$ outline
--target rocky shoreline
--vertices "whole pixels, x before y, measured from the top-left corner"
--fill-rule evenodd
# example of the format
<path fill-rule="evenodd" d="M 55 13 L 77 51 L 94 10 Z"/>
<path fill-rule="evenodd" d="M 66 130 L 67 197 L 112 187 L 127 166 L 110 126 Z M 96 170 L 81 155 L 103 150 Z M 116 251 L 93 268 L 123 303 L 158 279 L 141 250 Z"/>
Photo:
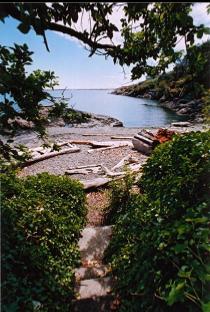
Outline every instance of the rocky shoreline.
<path fill-rule="evenodd" d="M 89 116 L 88 120 L 85 122 L 80 123 L 76 124 L 68 124 L 64 125 L 67 126 L 79 128 L 85 128 L 102 127 L 106 126 L 113 127 L 123 127 L 123 123 L 119 120 L 115 118 L 105 115 L 90 113 L 79 111 L 77 112 L 88 114 Z M 54 124 L 53 125 L 54 127 Z"/>
<path fill-rule="evenodd" d="M 67 120 L 66 121 L 64 117 L 50 117 L 49 114 L 51 106 L 49 107 L 42 107 L 40 111 L 41 113 L 42 118 L 44 118 L 44 123 L 45 127 L 64 127 L 85 128 L 102 127 L 106 126 L 113 127 L 123 127 L 123 123 L 119 120 L 115 118 L 109 116 L 98 114 L 91 113 L 77 110 L 74 110 L 75 114 L 79 115 L 81 119 L 81 121 L 76 121 L 76 120 L 72 122 Z M 34 123 L 31 121 L 26 120 L 18 116 L 9 122 L 11 123 L 15 123 L 18 127 L 19 128 L 18 132 L 22 132 L 22 130 L 33 130 L 34 128 Z"/>
<path fill-rule="evenodd" d="M 159 101 L 160 106 L 161 106 L 175 112 L 177 115 L 186 117 L 186 120 L 189 120 L 190 122 L 197 123 L 201 123 L 203 122 L 203 118 L 202 113 L 203 103 L 201 99 L 189 99 L 185 97 L 179 96 L 181 97 L 166 96 L 161 94 L 157 91 L 152 89 L 150 89 L 145 92 L 140 92 L 138 88 L 138 85 L 134 85 L 130 86 L 126 86 L 115 89 L 112 93 L 113 94 L 118 95 L 129 96 L 139 98 L 143 98 L 148 99 L 155 100 Z"/>

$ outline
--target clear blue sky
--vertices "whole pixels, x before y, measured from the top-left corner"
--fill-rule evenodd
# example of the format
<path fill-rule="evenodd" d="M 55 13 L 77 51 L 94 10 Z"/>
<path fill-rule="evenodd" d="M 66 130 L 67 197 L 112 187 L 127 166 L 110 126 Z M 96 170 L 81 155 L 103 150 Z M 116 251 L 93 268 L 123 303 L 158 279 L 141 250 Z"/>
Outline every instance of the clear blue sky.
<path fill-rule="evenodd" d="M 71 89 L 78 88 L 115 88 L 119 86 L 131 83 L 129 74 L 130 72 L 128 68 L 126 68 L 127 77 L 125 77 L 122 68 L 118 65 L 114 65 L 111 58 L 105 60 L 104 56 L 96 56 L 88 57 L 89 53 L 74 40 L 70 40 L 63 35 L 50 31 L 46 32 L 47 39 L 50 49 L 50 54 L 46 49 L 41 36 L 37 36 L 32 29 L 27 35 L 21 33 L 17 28 L 18 22 L 11 18 L 5 18 L 5 24 L 0 22 L 0 44 L 8 46 L 12 46 L 14 43 L 21 44 L 26 43 L 29 47 L 31 51 L 34 51 L 33 60 L 33 64 L 29 70 L 29 72 L 36 69 L 49 70 L 54 71 L 59 78 L 59 87 L 64 88 L 66 87 Z M 206 7 L 207 3 L 196 3 L 193 7 L 192 15 L 196 24 L 204 23 L 206 26 L 210 26 L 210 20 L 206 13 Z M 120 16 L 119 11 L 114 17 L 114 22 L 119 23 Z M 179 48 L 182 49 L 183 42 L 180 41 Z"/>

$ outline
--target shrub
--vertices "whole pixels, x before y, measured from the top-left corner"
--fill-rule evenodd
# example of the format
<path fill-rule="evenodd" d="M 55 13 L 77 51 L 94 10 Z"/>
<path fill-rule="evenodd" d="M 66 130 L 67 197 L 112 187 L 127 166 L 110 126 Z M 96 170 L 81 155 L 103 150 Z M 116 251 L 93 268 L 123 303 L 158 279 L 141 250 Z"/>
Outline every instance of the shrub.
<path fill-rule="evenodd" d="M 29 177 L 24 180 L 18 178 L 14 176 L 5 176 L 3 173 L 1 177 L 2 185 L 2 311 L 52 311 L 69 311 L 73 294 L 74 275 L 73 270 L 79 262 L 79 255 L 77 244 L 80 235 L 80 231 L 84 224 L 86 211 L 84 206 L 85 200 L 83 191 L 79 183 L 71 180 L 66 177 L 53 176 L 46 173 L 31 177 Z"/>
<path fill-rule="evenodd" d="M 175 311 L 209 311 L 209 293 L 208 289 L 209 273 L 208 265 L 209 261 L 209 248 L 208 244 L 209 228 L 209 199 L 207 198 L 209 183 L 207 174 L 209 170 L 208 149 L 209 132 L 203 133 L 198 132 L 180 136 L 175 136 L 173 140 L 157 147 L 144 167 L 143 175 L 139 184 L 145 195 L 138 197 L 127 212 L 120 216 L 114 230 L 114 235 L 107 253 L 111 261 L 114 272 L 118 279 L 117 291 L 121 296 L 122 301 L 120 311 L 150 311 L 154 312 Z"/>
<path fill-rule="evenodd" d="M 49 117 L 54 118 L 56 118 L 61 117 L 67 124 L 70 123 L 78 123 L 87 122 L 90 117 L 91 117 L 90 114 L 85 113 L 80 111 L 74 110 L 73 108 L 69 108 L 67 102 L 62 102 L 58 103 L 54 103 L 54 105 L 51 111 L 50 112 Z"/>
<path fill-rule="evenodd" d="M 135 196 L 132 192 L 132 188 L 135 178 L 132 174 L 128 171 L 125 177 L 121 180 L 112 182 L 110 190 L 110 203 L 108 211 L 106 213 L 106 222 L 110 224 L 113 224 L 119 217 L 121 215 L 127 212 L 131 204 L 131 202 Z"/>

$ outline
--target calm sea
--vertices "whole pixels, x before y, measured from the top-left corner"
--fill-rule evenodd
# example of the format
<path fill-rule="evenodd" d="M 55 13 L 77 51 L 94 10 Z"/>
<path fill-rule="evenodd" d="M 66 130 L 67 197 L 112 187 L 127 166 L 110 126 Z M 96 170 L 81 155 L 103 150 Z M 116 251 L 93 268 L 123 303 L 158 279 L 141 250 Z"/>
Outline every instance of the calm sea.
<path fill-rule="evenodd" d="M 64 94 L 65 98 L 70 98 L 68 101 L 70 106 L 83 111 L 106 115 L 116 118 L 123 122 L 124 127 L 140 127 L 163 126 L 177 120 L 184 120 L 181 117 L 176 115 L 175 113 L 163 108 L 159 105 L 157 101 L 146 99 L 135 98 L 127 96 L 115 95 L 111 94 L 111 90 L 78 90 L 66 90 Z M 55 90 L 49 93 L 53 94 L 52 95 L 57 97 L 61 96 L 61 90 Z"/>

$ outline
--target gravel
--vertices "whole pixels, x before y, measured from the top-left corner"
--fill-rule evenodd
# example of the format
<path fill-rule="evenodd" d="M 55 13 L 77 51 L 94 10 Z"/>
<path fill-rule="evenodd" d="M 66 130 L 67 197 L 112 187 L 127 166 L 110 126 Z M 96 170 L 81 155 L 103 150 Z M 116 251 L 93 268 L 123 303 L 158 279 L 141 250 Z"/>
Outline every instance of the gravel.
<path fill-rule="evenodd" d="M 91 154 L 87 152 L 91 147 L 88 145 L 79 145 L 80 148 L 80 152 L 70 154 L 66 154 L 58 156 L 42 161 L 36 163 L 27 167 L 23 168 L 19 175 L 23 177 L 29 175 L 34 175 L 38 173 L 46 172 L 57 175 L 64 175 L 66 171 L 71 167 L 84 166 L 82 165 L 102 164 L 110 169 L 120 161 L 124 157 L 130 154 L 138 159 L 142 165 L 148 157 L 140 153 L 130 147 L 123 147 L 102 151 L 96 151 Z M 91 128 L 92 129 L 84 128 L 52 127 L 48 128 L 49 139 L 53 142 L 76 140 L 110 141 L 112 135 L 117 136 L 132 136 L 139 132 L 142 128 L 126 128 L 122 127 L 118 128 L 109 127 Z M 25 132 L 16 137 L 15 143 L 25 144 L 29 147 L 35 147 L 41 145 L 41 141 L 37 137 L 35 133 L 31 132 Z M 202 125 L 193 125 L 190 127 L 182 128 L 168 127 L 166 128 L 180 132 L 196 131 L 202 129 Z M 89 174 L 87 175 L 77 174 L 70 177 L 80 179 L 92 179 L 98 176 L 97 174 Z M 154 128 L 146 129 L 154 133 L 158 130 L 158 129 L 154 127 Z M 101 135 L 94 136 L 94 134 L 99 134 Z M 83 136 L 85 135 L 89 134 L 91 136 Z"/>

